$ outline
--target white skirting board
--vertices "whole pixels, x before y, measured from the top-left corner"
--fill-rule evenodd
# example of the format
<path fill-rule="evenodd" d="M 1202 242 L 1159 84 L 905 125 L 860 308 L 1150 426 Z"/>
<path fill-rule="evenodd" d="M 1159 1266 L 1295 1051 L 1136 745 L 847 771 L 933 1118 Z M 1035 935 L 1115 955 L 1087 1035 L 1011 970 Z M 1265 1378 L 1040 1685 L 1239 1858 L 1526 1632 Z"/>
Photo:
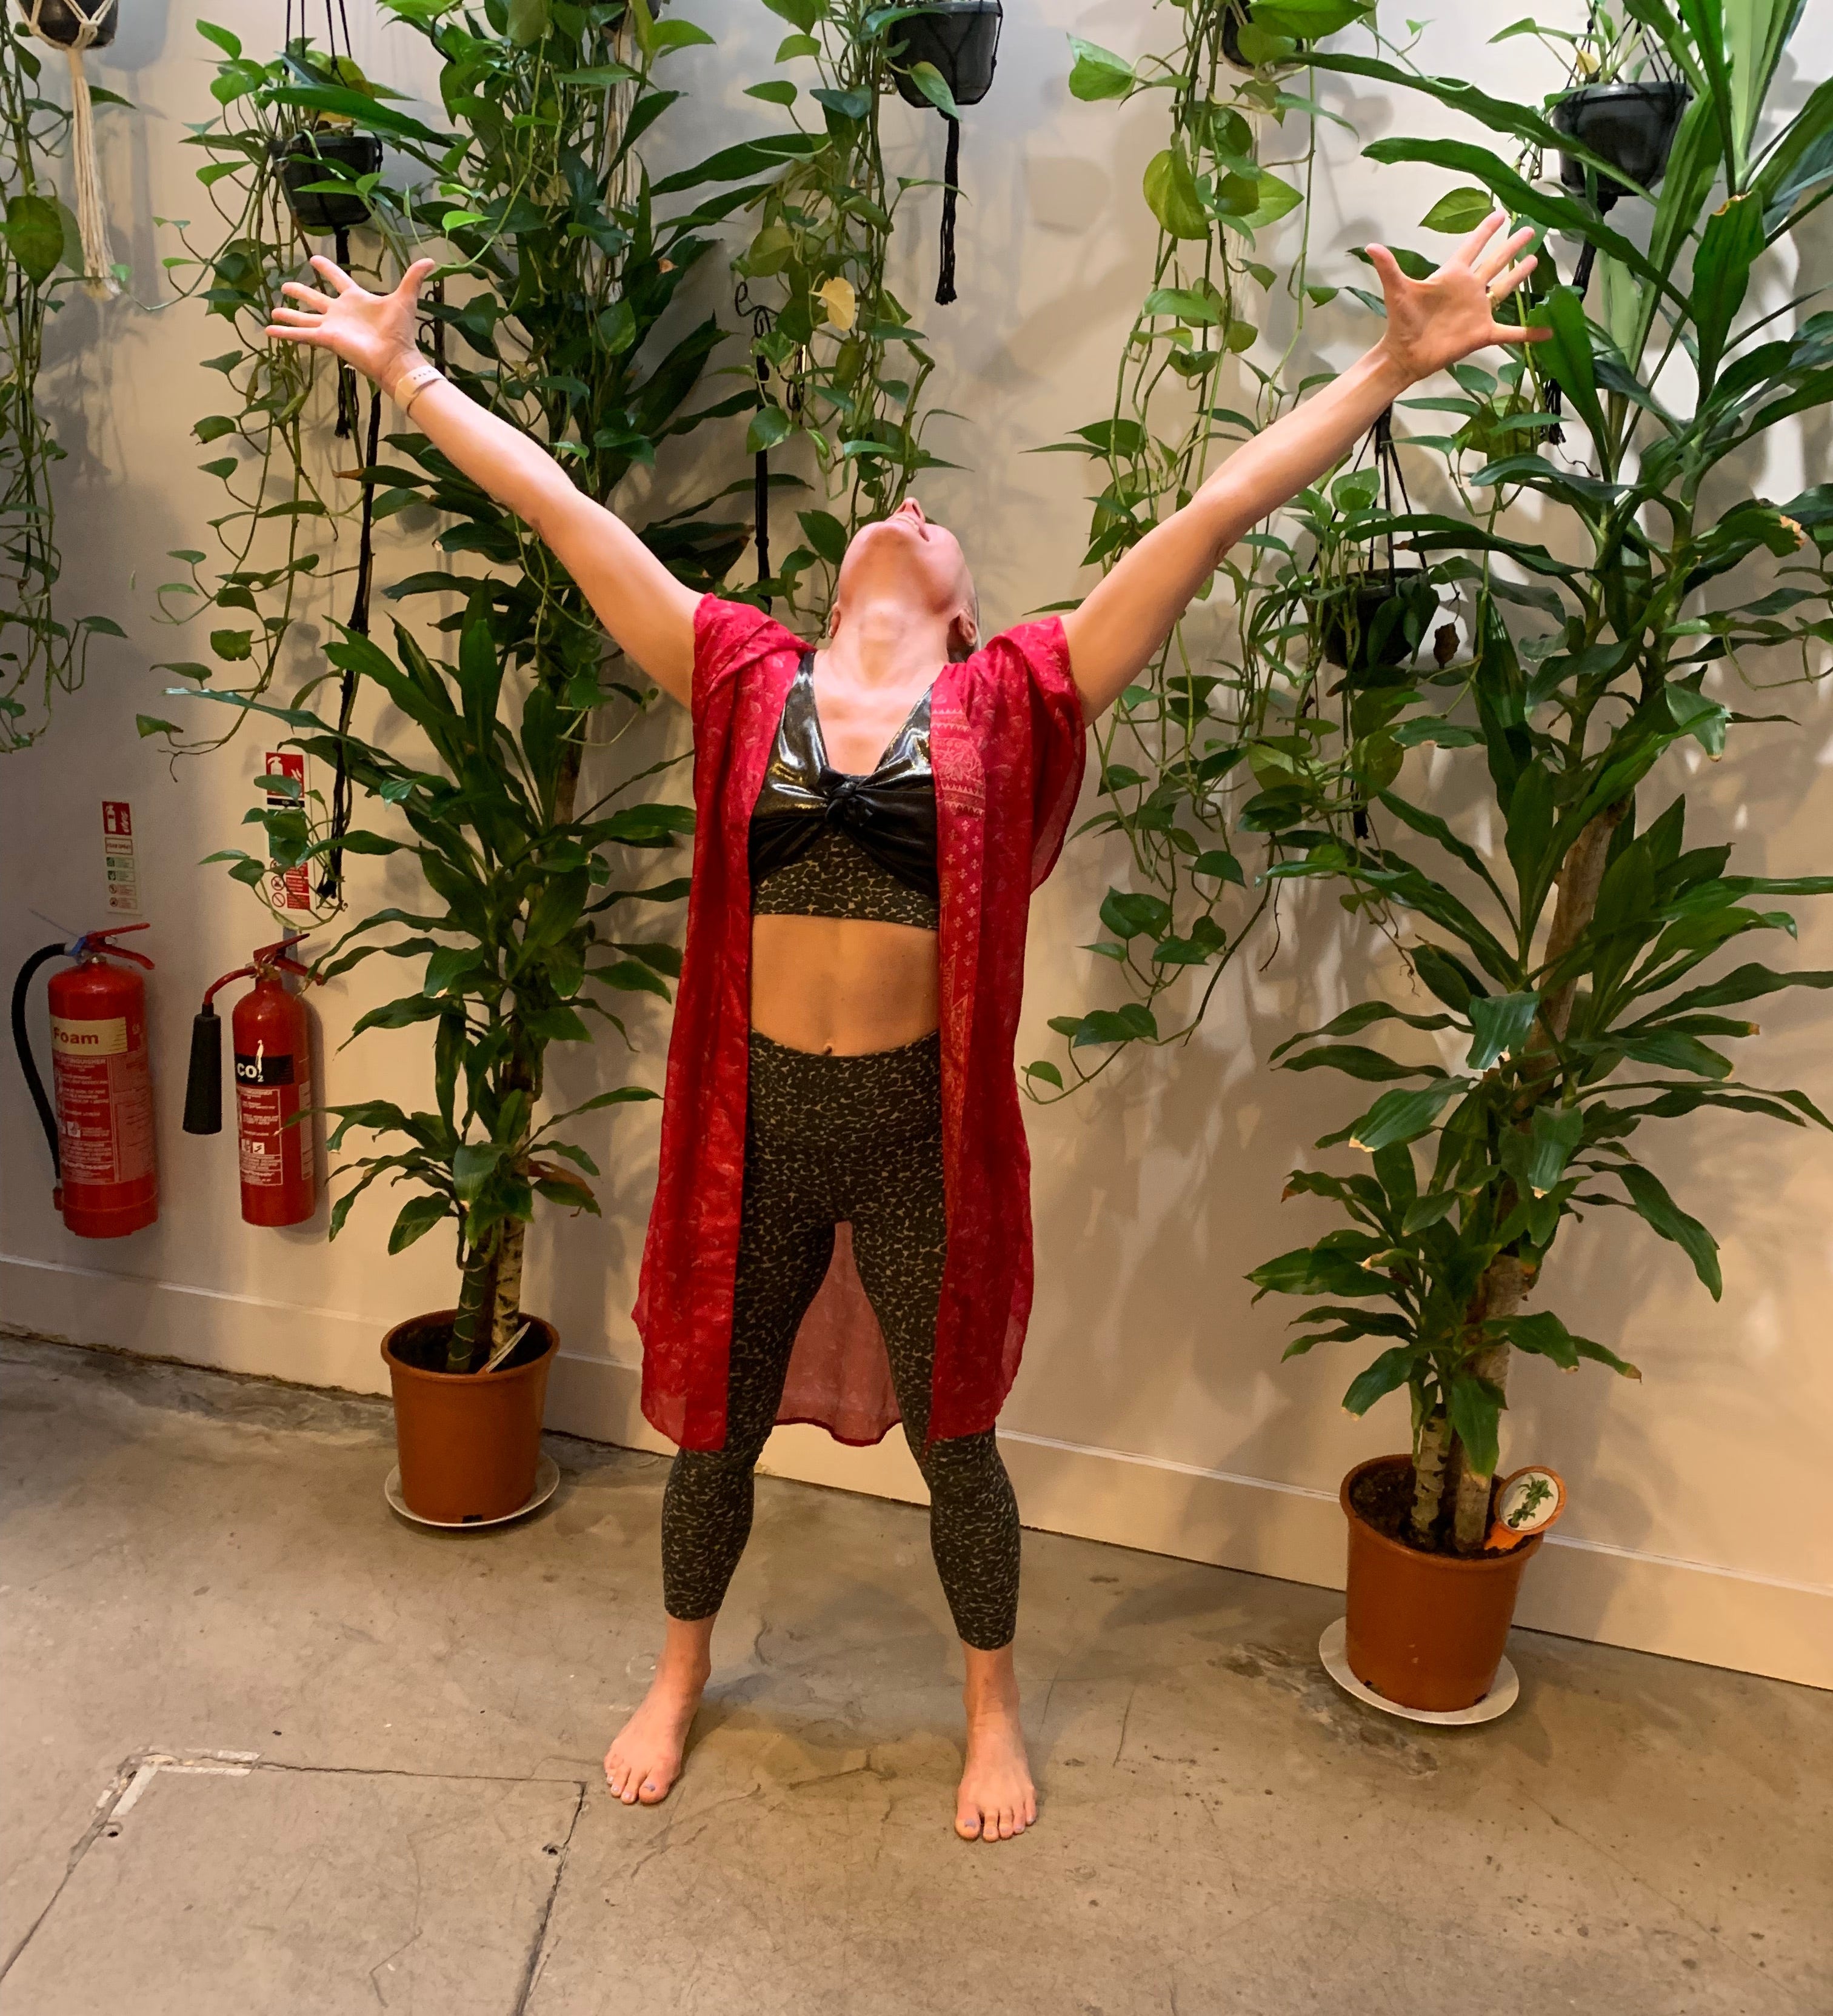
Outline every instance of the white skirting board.
<path fill-rule="evenodd" d="M 1345 1548 L 1335 1493 L 1001 1430 L 1000 1442 L 1028 1527 L 1327 1587 L 1341 1586 Z M 1553 1535 L 1524 1583 L 1517 1622 L 1535 1629 L 1825 1688 L 1833 1688 L 1833 1593 Z M 0 1256 L 0 1325 L 45 1337 L 362 1393 L 386 1391 L 378 1323 L 346 1313 Z M 550 1377 L 548 1426 L 603 1442 L 666 1453 L 672 1447 L 642 1420 L 636 1366 L 562 1352 Z M 866 1451 L 842 1448 L 816 1428 L 778 1430 L 760 1467 L 778 1476 L 920 1503 L 926 1494 L 900 1435 Z"/>

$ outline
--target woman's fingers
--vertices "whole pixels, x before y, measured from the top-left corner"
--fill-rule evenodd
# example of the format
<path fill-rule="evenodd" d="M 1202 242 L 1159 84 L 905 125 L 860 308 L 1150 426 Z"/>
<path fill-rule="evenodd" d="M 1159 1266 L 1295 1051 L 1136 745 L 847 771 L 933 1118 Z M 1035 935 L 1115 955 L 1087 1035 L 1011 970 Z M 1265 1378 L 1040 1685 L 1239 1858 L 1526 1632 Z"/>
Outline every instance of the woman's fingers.
<path fill-rule="evenodd" d="M 314 255 L 310 261 L 311 265 L 329 280 L 338 295 L 341 295 L 357 288 L 357 283 L 330 259 L 322 255 Z"/>
<path fill-rule="evenodd" d="M 1405 278 L 1390 249 L 1381 244 L 1370 244 L 1363 248 L 1386 290 L 1399 283 Z"/>
<path fill-rule="evenodd" d="M 317 311 L 299 309 L 283 304 L 275 306 L 272 311 L 272 319 L 277 323 L 284 323 L 290 326 L 318 327 L 322 326 L 322 315 Z"/>
<path fill-rule="evenodd" d="M 283 283 L 281 292 L 298 303 L 304 303 L 323 311 L 331 308 L 333 298 L 302 283 L 289 281 Z"/>
<path fill-rule="evenodd" d="M 416 299 L 420 288 L 428 274 L 434 270 L 438 262 L 432 258 L 421 258 L 412 262 L 405 271 L 395 292 L 405 296 L 411 301 Z"/>
<path fill-rule="evenodd" d="M 1534 226 L 1522 227 L 1505 238 L 1499 237 L 1493 239 L 1473 264 L 1471 269 L 1477 277 L 1489 283 L 1536 236 Z"/>
<path fill-rule="evenodd" d="M 1500 300 L 1518 288 L 1537 268 L 1537 257 L 1531 255 L 1510 268 L 1488 283 L 1488 292 L 1493 300 Z"/>
<path fill-rule="evenodd" d="M 1445 265 L 1471 265 L 1479 253 L 1506 222 L 1506 212 L 1498 207 L 1467 236 L 1445 262 Z"/>
<path fill-rule="evenodd" d="M 1493 321 L 1489 340 L 1494 343 L 1507 344 L 1530 344 L 1550 339 L 1554 332 L 1548 327 L 1535 327 L 1502 323 Z"/>
<path fill-rule="evenodd" d="M 271 323 L 264 329 L 264 335 L 270 340 L 282 339 L 316 347 L 326 346 L 327 339 L 321 326 L 316 326 L 308 327 L 290 326 Z"/>

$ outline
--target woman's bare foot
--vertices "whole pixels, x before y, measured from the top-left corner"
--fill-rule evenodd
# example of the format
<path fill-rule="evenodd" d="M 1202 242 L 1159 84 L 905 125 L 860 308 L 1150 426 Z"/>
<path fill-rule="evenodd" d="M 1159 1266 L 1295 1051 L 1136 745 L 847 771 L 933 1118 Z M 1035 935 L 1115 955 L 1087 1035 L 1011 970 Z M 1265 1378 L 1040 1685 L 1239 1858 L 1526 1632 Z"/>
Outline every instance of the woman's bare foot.
<path fill-rule="evenodd" d="M 963 1646 L 967 1667 L 964 1700 L 967 1713 L 966 1762 L 957 1798 L 956 1831 L 963 1839 L 1006 1840 L 1021 1833 L 1037 1819 L 1037 1803 L 1020 1719 L 1020 1701 L 1010 1645 L 991 1653 Z"/>
<path fill-rule="evenodd" d="M 714 1618 L 690 1623 L 670 1618 L 657 1672 L 643 1703 L 620 1730 L 603 1760 L 607 1781 L 611 1793 L 625 1803 L 657 1804 L 666 1797 L 680 1771 L 687 1737 L 711 1669 L 710 1645 Z"/>

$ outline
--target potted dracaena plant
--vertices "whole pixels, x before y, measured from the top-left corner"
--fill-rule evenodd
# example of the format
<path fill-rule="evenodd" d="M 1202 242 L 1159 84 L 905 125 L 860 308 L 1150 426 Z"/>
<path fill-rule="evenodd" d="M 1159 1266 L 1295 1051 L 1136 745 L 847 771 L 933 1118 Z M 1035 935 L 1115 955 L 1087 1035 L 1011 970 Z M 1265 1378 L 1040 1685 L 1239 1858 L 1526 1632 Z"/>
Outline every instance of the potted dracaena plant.
<path fill-rule="evenodd" d="M 1488 793 L 1504 846 L 1493 860 L 1395 779 L 1375 800 L 1366 838 L 1323 823 L 1287 834 L 1292 855 L 1273 875 L 1326 880 L 1393 931 L 1433 1011 L 1372 999 L 1283 1046 L 1285 1069 L 1332 1069 L 1388 1089 L 1318 1144 L 1356 1158 L 1295 1172 L 1287 1193 L 1327 1200 L 1348 1222 L 1254 1270 L 1257 1287 L 1309 1301 L 1289 1356 L 1326 1342 L 1374 1341 L 1382 1347 L 1345 1396 L 1356 1414 L 1398 1391 L 1410 1401 L 1410 1449 L 1357 1467 L 1342 1486 L 1351 1535 L 1347 1658 L 1363 1683 L 1413 1708 L 1467 1708 L 1490 1687 L 1529 1543 L 1500 1546 L 1492 1513 L 1503 1416 L 1516 1354 L 1639 1376 L 1608 1340 L 1586 1335 L 1558 1309 L 1552 1250 L 1567 1224 L 1588 1211 L 1626 1210 L 1684 1251 L 1711 1294 L 1722 1291 L 1716 1242 L 1641 1157 L 1656 1124 L 1723 1111 L 1815 1128 L 1830 1124 L 1806 1093 L 1746 1082 L 1722 1046 L 1756 1036 L 1747 1004 L 1783 989 L 1833 988 L 1833 976 L 1732 955 L 1752 934 L 1794 932 L 1785 898 L 1833 892 L 1833 876 L 1745 873 L 1727 844 L 1689 843 L 1684 774 L 1662 755 L 1689 738 L 1716 758 L 1739 714 L 1721 694 L 1756 653 L 1793 653 L 1803 679 L 1825 673 L 1833 484 L 1776 502 L 1752 487 L 1770 430 L 1833 395 L 1833 315 L 1770 316 L 1748 297 L 1804 218 L 1833 190 L 1833 85 L 1820 85 L 1792 117 L 1765 117 L 1770 85 L 1800 9 L 1792 0 L 1730 11 L 1635 9 L 1660 26 L 1662 54 L 1693 94 L 1658 195 L 1632 235 L 1606 220 L 1601 203 L 1466 139 L 1378 140 L 1368 156 L 1449 167 L 1487 185 L 1459 196 L 1490 200 L 1594 250 L 1601 307 L 1556 284 L 1529 311 L 1553 332 L 1525 362 L 1458 376 L 1465 424 L 1439 445 L 1467 512 L 1404 513 L 1393 529 L 1464 582 L 1474 607 L 1470 663 L 1421 672 L 1386 699 L 1401 745 L 1435 741 Z M 1320 54 L 1319 65 L 1436 99 L 1542 157 L 1576 153 L 1588 177 L 1619 171 L 1533 107 L 1371 59 Z M 1495 441 L 1497 416 L 1525 405 L 1524 373 L 1556 383 L 1587 440 L 1579 458 Z M 1498 522 L 1525 495 L 1554 520 L 1544 545 Z M 1686 399 L 1662 366 L 1684 347 L 1697 368 Z"/>
<path fill-rule="evenodd" d="M 655 773 L 643 769 L 580 808 L 586 741 L 615 740 L 654 695 L 615 664 L 580 589 L 531 535 L 415 433 L 388 437 L 396 460 L 362 471 L 379 516 L 424 502 L 448 519 L 440 545 L 500 567 L 501 573 L 417 572 L 384 589 L 389 597 L 459 593 L 458 653 L 448 663 L 397 625 L 392 657 L 351 626 L 324 653 L 341 679 L 336 705 L 319 711 L 311 679 L 290 707 L 207 687 L 203 696 L 275 717 L 339 779 L 330 806 L 313 790 L 254 809 L 274 865 L 319 868 L 348 855 L 391 854 L 417 864 L 423 895 L 364 916 L 319 957 L 316 977 L 330 979 L 377 952 L 425 963 L 420 986 L 359 1018 L 352 1032 L 433 1026 L 434 1096 L 427 1111 L 381 1099 L 334 1107 L 333 1149 L 366 1134 L 379 1138 L 333 1209 L 334 1236 L 357 1197 L 378 1181 L 409 1190 L 389 1238 L 396 1252 L 442 1224 L 456 1236 L 456 1306 L 398 1326 L 384 1346 L 395 1393 L 402 1499 L 414 1514 L 449 1524 L 506 1516 L 530 1499 L 553 1331 L 522 1309 L 524 1238 L 538 1199 L 594 1210 L 590 1155 L 542 1112 L 549 1046 L 589 1041 L 593 1018 L 623 1028 L 611 1003 L 632 991 L 667 998 L 679 951 L 628 920 L 686 894 L 680 877 L 639 888 L 627 851 L 668 848 L 692 826 L 688 808 L 626 799 Z M 675 97 L 651 76 L 662 56 L 708 37 L 639 6 L 522 7 L 480 18 L 417 0 L 394 0 L 392 12 L 434 45 L 452 135 L 445 137 L 338 79 L 294 74 L 265 81 L 273 108 L 375 130 L 430 178 L 416 188 L 384 178 L 362 194 L 398 232 L 438 232 L 453 250 L 431 311 L 453 382 L 544 442 L 590 494 L 605 499 L 666 440 L 751 398 L 688 411 L 719 329 L 704 322 L 668 343 L 656 331 L 709 243 L 703 228 L 751 192 L 723 192 L 684 215 L 660 218 L 635 144 Z M 710 585 L 742 549 L 743 529 L 708 520 L 704 502 L 657 517 L 642 536 L 689 579 Z M 420 745 L 405 756 L 360 725 L 387 704 L 398 711 Z M 348 822 L 350 792 L 410 837 Z M 260 889 L 268 864 L 230 848 L 231 874 Z M 647 1096 L 620 1086 L 574 1113 Z"/>

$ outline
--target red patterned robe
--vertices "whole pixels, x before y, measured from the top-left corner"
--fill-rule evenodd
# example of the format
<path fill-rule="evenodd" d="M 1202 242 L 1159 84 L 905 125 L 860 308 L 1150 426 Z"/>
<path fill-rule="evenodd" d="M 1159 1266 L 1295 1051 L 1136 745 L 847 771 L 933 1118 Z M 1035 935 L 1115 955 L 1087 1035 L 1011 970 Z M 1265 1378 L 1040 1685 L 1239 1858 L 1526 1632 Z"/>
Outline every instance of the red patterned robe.
<path fill-rule="evenodd" d="M 931 692 L 931 753 L 938 808 L 942 1121 L 947 1255 L 938 1312 L 930 1439 L 974 1434 L 992 1427 L 1017 1371 L 1034 1287 L 1028 1154 L 1014 1064 L 1029 898 L 1058 855 L 1083 773 L 1085 727 L 1060 619 L 1018 625 L 941 673 Z M 788 689 L 806 646 L 766 614 L 707 596 L 697 612 L 692 699 L 697 831 L 684 958 L 668 1055 L 657 1180 L 634 1316 L 644 1342 L 642 1408 L 653 1427 L 685 1448 L 717 1450 L 725 1444 L 727 1376 L 742 1204 L 747 1083 L 751 916 L 747 833 Z M 877 1442 L 899 1419 L 881 1334 L 853 1266 L 848 1231 L 841 1228 L 828 1275 L 796 1337 L 778 1422 L 816 1422 L 847 1443 Z"/>

